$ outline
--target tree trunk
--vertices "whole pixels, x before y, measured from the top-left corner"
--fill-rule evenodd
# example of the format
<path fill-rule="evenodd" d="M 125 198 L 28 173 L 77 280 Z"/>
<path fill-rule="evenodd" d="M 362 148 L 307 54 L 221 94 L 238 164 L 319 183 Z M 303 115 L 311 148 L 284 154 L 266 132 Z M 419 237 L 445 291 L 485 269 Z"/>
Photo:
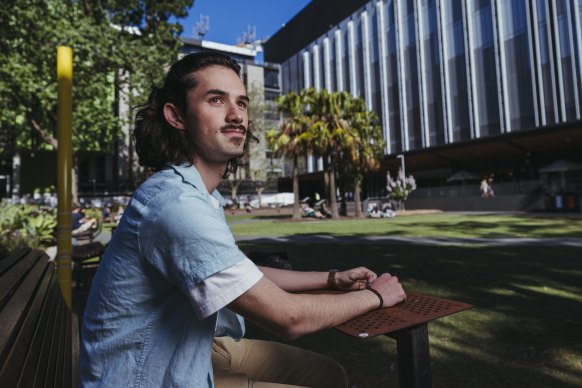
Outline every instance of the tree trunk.
<path fill-rule="evenodd" d="M 362 208 L 361 201 L 361 180 L 359 175 L 355 179 L 354 189 L 355 211 L 355 217 L 358 218 L 363 218 Z"/>
<path fill-rule="evenodd" d="M 330 199 L 329 180 L 329 167 L 328 158 L 324 156 L 323 163 L 324 171 L 323 169 L 324 187 L 323 199 L 324 198 Z"/>
<path fill-rule="evenodd" d="M 329 194 L 331 211 L 332 219 L 339 219 L 339 215 L 337 205 L 336 194 L 335 171 L 333 160 L 330 165 L 329 182 Z"/>
<path fill-rule="evenodd" d="M 345 216 L 347 216 L 347 201 L 346 194 L 347 194 L 345 190 L 340 188 L 341 199 L 340 208 L 340 215 Z"/>
<path fill-rule="evenodd" d="M 301 218 L 299 200 L 299 188 L 298 165 L 298 160 L 296 155 L 294 156 L 292 173 L 293 179 L 293 185 L 294 201 L 293 214 L 292 219 L 297 220 Z"/>
<path fill-rule="evenodd" d="M 71 172 L 71 197 L 72 203 L 79 203 L 78 171 L 78 164 L 77 159 L 74 152 L 72 150 L 73 154 L 73 168 Z M 30 118 L 30 122 L 33 128 L 42 139 L 46 143 L 52 146 L 56 152 L 58 150 L 58 140 L 49 132 L 43 130 L 36 120 Z"/>
<path fill-rule="evenodd" d="M 258 202 L 258 207 L 261 208 L 262 208 L 262 194 L 266 188 L 264 187 L 260 187 L 262 188 L 257 188 L 256 190 Z"/>

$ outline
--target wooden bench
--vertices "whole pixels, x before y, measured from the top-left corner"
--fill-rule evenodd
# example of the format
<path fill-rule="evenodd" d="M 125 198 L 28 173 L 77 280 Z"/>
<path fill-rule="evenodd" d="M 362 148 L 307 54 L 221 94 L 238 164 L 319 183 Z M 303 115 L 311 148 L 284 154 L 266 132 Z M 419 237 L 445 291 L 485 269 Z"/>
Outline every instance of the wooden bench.
<path fill-rule="evenodd" d="M 103 228 L 103 224 L 101 221 L 97 221 L 97 226 L 86 231 L 78 233 L 72 235 L 73 238 L 80 241 L 84 241 L 85 240 L 91 242 L 102 232 Z"/>
<path fill-rule="evenodd" d="M 45 252 L 40 250 L 26 248 L 15 252 L 0 262 L 0 387 L 51 387 L 60 388 L 74 387 L 78 386 L 79 333 L 77 316 L 66 307 L 59 288 L 55 264 L 51 262 Z"/>
<path fill-rule="evenodd" d="M 71 256 L 73 263 L 73 273 L 72 275 L 75 291 L 87 293 L 90 287 L 92 279 L 104 253 L 105 249 L 105 245 L 98 241 L 94 241 L 86 244 L 73 246 Z"/>

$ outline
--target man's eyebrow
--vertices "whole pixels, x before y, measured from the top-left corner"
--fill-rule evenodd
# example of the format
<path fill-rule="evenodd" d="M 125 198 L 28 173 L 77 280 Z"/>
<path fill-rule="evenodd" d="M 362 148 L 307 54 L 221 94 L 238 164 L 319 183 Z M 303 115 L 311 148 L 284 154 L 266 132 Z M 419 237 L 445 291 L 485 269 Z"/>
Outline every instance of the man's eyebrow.
<path fill-rule="evenodd" d="M 225 96 L 229 94 L 229 93 L 223 90 L 219 89 L 211 89 L 207 91 L 206 91 L 205 95 L 218 95 Z M 250 102 L 250 100 L 248 96 L 244 95 L 239 95 L 238 98 L 247 102 Z"/>

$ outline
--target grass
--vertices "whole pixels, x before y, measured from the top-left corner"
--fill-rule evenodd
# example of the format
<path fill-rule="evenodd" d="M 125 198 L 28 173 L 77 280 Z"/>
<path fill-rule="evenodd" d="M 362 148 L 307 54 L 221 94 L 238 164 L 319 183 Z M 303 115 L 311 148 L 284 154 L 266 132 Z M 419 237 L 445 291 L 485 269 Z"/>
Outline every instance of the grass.
<path fill-rule="evenodd" d="M 560 236 L 581 237 L 580 215 L 547 216 L 539 215 L 472 215 L 440 214 L 405 217 L 383 220 L 304 222 L 281 222 L 282 218 L 256 217 L 228 217 L 236 236 L 243 227 L 245 235 L 278 234 L 330 234 L 330 243 L 307 244 L 295 242 L 258 244 L 246 242 L 240 244 L 242 250 L 287 251 L 296 270 L 326 270 L 333 267 L 346 268 L 364 265 L 379 273 L 388 272 L 398 275 L 407 290 L 463 301 L 475 305 L 473 309 L 432 322 L 429 326 L 433 387 L 582 387 L 582 260 L 582 248 L 550 245 L 520 246 L 435 246 L 404 244 L 346 244 L 346 236 L 363 234 L 435 237 L 556 237 Z M 360 341 L 332 330 L 326 330 L 301 338 L 295 345 L 330 355 L 346 366 L 352 388 L 398 386 L 398 377 L 395 340 L 382 336 Z M 249 324 L 248 337 L 274 339 L 271 335 Z"/>
<path fill-rule="evenodd" d="M 231 215 L 227 217 L 234 235 L 239 236 L 284 236 L 318 234 L 327 234 L 339 236 L 356 235 L 360 236 L 371 235 L 418 237 L 492 238 L 505 237 L 582 237 L 582 217 L 578 214 L 551 215 L 537 214 L 510 214 L 506 215 L 480 214 L 469 215 L 440 213 L 441 214 L 403 216 L 387 219 L 351 219 L 338 221 L 306 219 L 296 222 L 292 222 L 289 214 L 263 215 Z"/>

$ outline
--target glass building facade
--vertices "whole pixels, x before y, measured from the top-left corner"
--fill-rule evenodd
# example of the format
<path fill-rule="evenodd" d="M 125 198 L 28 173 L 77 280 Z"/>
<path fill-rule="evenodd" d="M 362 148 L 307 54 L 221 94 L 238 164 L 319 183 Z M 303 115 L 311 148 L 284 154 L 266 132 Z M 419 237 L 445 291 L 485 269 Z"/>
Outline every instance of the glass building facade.
<path fill-rule="evenodd" d="M 580 121 L 582 92 L 582 0 L 374 0 L 368 2 L 281 63 L 282 92 L 312 87 L 337 91 L 344 90 L 364 98 L 369 109 L 374 110 L 381 119 L 386 144 L 385 155 L 392 155 L 521 131 Z M 307 160 L 308 173 L 317 170 L 317 162 Z"/>

